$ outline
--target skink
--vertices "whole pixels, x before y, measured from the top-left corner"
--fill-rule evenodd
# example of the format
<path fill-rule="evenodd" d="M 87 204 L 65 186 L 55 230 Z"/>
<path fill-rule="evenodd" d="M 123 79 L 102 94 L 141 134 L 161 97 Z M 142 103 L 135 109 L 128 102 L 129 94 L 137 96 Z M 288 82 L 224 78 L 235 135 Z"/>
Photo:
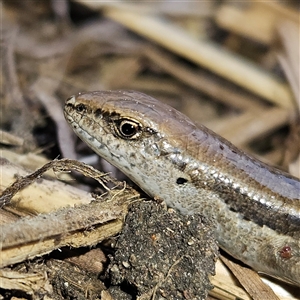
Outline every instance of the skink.
<path fill-rule="evenodd" d="M 257 271 L 265 273 L 300 287 L 300 180 L 269 166 L 249 156 L 224 139 L 203 126 L 197 127 L 185 115 L 147 95 L 133 91 L 102 91 L 97 92 L 81 93 L 66 100 L 64 112 L 66 119 L 80 138 L 85 142 L 98 154 L 122 171 L 150 196 L 162 199 L 170 206 L 186 214 L 200 213 L 214 221 L 216 225 L 215 234 L 221 248 Z"/>

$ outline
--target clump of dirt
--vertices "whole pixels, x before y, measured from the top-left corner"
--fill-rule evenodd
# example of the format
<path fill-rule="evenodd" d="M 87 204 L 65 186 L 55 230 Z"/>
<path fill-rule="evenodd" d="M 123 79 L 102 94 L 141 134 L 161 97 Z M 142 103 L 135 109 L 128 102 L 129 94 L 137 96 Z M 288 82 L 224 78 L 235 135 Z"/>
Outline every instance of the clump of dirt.
<path fill-rule="evenodd" d="M 209 291 L 213 287 L 209 280 L 209 276 L 215 273 L 215 262 L 218 255 L 218 247 L 213 235 L 211 224 L 200 215 L 182 215 L 171 209 L 167 210 L 160 204 L 153 202 L 134 203 L 128 214 L 123 230 L 116 244 L 116 252 L 108 268 L 110 278 L 113 285 L 120 285 L 122 289 L 130 293 L 136 293 L 139 297 L 134 299 L 153 299 L 154 294 L 156 299 L 206 299 Z M 114 288 L 110 293 L 114 295 Z"/>

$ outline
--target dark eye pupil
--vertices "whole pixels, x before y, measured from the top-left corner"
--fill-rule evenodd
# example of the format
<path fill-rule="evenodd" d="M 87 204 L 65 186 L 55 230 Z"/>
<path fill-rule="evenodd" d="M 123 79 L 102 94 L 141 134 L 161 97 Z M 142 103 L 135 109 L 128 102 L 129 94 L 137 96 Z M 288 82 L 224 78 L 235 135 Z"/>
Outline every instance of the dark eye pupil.
<path fill-rule="evenodd" d="M 131 136 L 135 134 L 137 130 L 136 131 L 136 126 L 132 125 L 134 124 L 127 123 L 125 123 L 121 125 L 121 129 L 120 127 L 122 133 L 126 136 Z"/>

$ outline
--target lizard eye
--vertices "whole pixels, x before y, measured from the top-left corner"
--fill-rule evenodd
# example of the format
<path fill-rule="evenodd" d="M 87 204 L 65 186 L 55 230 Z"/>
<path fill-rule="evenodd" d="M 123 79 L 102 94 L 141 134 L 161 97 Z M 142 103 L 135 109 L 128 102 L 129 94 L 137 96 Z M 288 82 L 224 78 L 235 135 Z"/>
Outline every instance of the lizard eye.
<path fill-rule="evenodd" d="M 137 137 L 138 133 L 140 132 L 141 128 L 140 124 L 134 121 L 126 119 L 122 119 L 117 125 L 118 125 L 118 129 L 120 136 L 127 139 L 131 139 Z"/>

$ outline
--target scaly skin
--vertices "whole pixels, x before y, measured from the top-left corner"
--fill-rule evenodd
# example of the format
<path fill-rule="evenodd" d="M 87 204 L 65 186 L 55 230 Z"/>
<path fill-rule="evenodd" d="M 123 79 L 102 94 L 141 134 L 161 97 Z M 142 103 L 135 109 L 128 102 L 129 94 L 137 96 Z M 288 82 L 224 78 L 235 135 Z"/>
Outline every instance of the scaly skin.
<path fill-rule="evenodd" d="M 250 157 L 222 138 L 203 126 L 197 127 L 184 115 L 172 108 L 144 94 L 132 91 L 104 91 L 100 92 L 81 93 L 66 100 L 65 117 L 79 137 L 97 153 L 123 172 L 145 191 L 148 195 L 162 199 L 170 206 L 176 208 L 183 213 L 190 214 L 198 212 L 213 220 L 216 224 L 216 236 L 221 248 L 233 256 L 256 270 L 281 279 L 300 287 L 300 180 L 266 165 L 255 159 Z"/>

